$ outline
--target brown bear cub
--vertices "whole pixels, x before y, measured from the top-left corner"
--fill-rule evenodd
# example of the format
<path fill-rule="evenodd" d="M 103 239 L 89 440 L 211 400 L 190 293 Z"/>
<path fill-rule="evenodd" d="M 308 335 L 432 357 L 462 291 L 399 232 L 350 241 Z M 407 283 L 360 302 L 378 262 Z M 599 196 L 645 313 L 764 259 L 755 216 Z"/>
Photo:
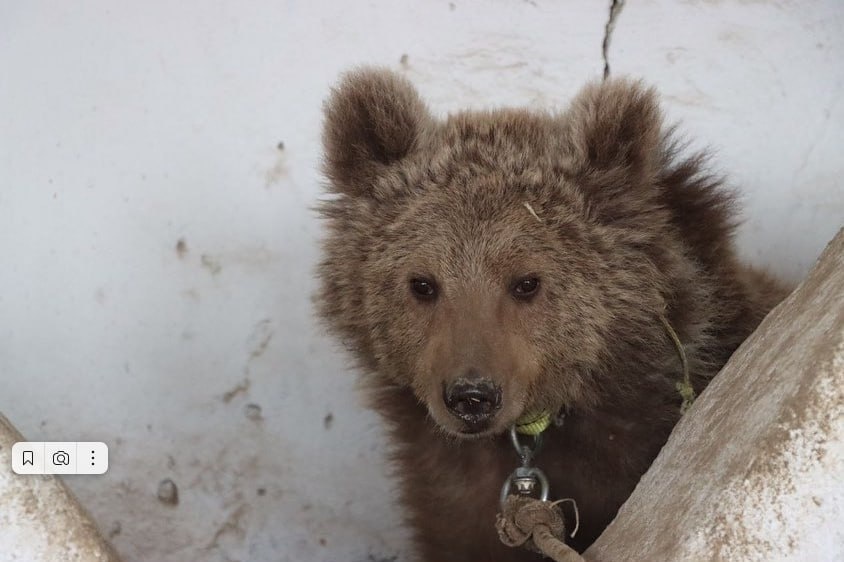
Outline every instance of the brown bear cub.
<path fill-rule="evenodd" d="M 581 552 L 604 530 L 656 456 L 680 416 L 681 399 L 675 385 L 684 375 L 679 353 L 662 319 L 666 319 L 683 344 L 695 390 L 699 393 L 772 307 L 786 295 L 785 286 L 738 262 L 732 239 L 735 224 L 733 199 L 716 178 L 702 172 L 702 156 L 681 158 L 662 122 L 655 93 L 632 81 L 612 80 L 585 87 L 565 113 L 553 114 L 517 109 L 460 112 L 440 121 L 431 115 L 408 80 L 385 70 L 365 69 L 346 74 L 327 102 L 324 133 L 325 169 L 332 196 L 320 208 L 327 225 L 318 307 L 330 330 L 350 348 L 359 365 L 373 406 L 388 421 L 407 514 L 421 558 L 430 562 L 498 562 L 541 559 L 534 553 L 501 545 L 494 527 L 502 485 L 519 463 L 508 430 L 526 412 L 563 412 L 564 423 L 548 428 L 535 463 L 549 476 L 551 499 L 574 498 L 580 511 L 580 530 L 568 543 Z"/>

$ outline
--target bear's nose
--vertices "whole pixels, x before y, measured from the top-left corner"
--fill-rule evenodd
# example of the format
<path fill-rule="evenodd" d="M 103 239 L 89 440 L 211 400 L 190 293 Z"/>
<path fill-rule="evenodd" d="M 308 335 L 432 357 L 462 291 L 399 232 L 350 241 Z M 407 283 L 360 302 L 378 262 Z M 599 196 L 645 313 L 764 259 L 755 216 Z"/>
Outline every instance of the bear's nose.
<path fill-rule="evenodd" d="M 460 379 L 454 383 L 444 388 L 443 395 L 444 402 L 448 410 L 455 416 L 473 429 L 478 429 L 490 420 L 501 406 L 501 388 L 488 379 L 476 379 L 470 380 Z"/>

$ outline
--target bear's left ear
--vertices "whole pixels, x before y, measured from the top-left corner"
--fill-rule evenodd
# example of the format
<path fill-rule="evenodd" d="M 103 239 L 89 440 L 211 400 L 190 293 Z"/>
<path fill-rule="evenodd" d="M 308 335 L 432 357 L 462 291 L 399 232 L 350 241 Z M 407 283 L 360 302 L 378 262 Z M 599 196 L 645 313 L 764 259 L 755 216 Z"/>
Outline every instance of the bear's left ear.
<path fill-rule="evenodd" d="M 652 178 L 660 165 L 662 133 L 662 118 L 655 92 L 640 83 L 624 79 L 614 79 L 600 83 L 588 85 L 577 95 L 566 115 L 571 144 L 577 166 L 581 172 L 600 172 L 629 187 L 639 186 Z"/>
<path fill-rule="evenodd" d="M 346 73 L 325 104 L 325 121 L 322 139 L 325 153 L 324 171 L 331 181 L 335 191 L 355 196 L 371 194 L 374 182 L 389 166 L 410 154 L 419 144 L 422 136 L 432 123 L 432 118 L 410 82 L 395 73 L 382 69 L 365 68 Z"/>

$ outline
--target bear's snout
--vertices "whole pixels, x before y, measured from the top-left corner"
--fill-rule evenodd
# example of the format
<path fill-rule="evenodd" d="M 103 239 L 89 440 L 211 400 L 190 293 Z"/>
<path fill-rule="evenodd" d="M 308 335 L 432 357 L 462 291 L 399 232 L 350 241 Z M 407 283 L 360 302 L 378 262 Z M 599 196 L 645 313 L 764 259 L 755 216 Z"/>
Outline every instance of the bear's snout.
<path fill-rule="evenodd" d="M 501 387 L 495 384 L 491 380 L 484 378 L 461 378 L 451 384 L 443 386 L 443 400 L 450 413 L 465 423 L 469 432 L 476 432 L 484 430 L 501 406 Z"/>

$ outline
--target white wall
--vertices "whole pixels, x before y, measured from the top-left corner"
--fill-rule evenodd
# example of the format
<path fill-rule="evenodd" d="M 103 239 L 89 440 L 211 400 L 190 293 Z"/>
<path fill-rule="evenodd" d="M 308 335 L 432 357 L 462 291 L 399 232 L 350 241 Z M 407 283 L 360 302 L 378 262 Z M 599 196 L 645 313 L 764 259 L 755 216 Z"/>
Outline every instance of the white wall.
<path fill-rule="evenodd" d="M 328 2 L 324 1 L 101 2 L 0 2 L 0 408 L 30 440 L 108 441 L 112 450 L 108 475 L 66 478 L 128 561 L 302 560 L 367 562 L 404 559 L 406 535 L 398 528 L 393 485 L 383 465 L 384 443 L 377 417 L 362 409 L 347 362 L 313 322 L 310 302 L 320 226 L 311 208 L 320 194 L 319 161 L 320 105 L 339 72 L 359 63 L 388 65 L 410 76 L 438 114 L 468 106 L 519 105 L 562 108 L 581 85 L 604 71 L 601 49 L 610 1 L 493 0 Z M 837 0 L 755 2 L 628 0 L 616 23 L 609 54 L 612 73 L 639 75 L 660 88 L 670 119 L 680 119 L 697 144 L 715 147 L 719 166 L 743 192 L 747 207 L 739 241 L 744 255 L 794 280 L 802 276 L 844 220 L 844 106 L 844 4 Z M 168 507 L 155 498 L 158 482 L 171 477 L 180 489 L 180 505 Z"/>

